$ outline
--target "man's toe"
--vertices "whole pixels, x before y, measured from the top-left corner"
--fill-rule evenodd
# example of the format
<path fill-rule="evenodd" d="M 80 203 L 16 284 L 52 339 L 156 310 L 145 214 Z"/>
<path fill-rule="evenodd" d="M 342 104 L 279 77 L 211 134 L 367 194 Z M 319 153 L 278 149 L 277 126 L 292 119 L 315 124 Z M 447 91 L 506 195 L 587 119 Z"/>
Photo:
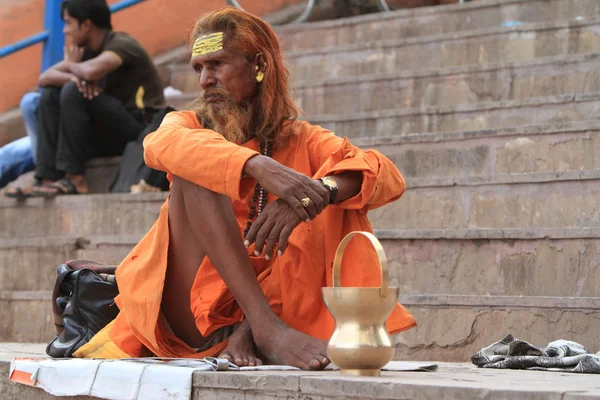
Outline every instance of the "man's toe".
<path fill-rule="evenodd" d="M 320 370 L 322 367 L 321 362 L 317 359 L 313 359 L 309 362 L 308 366 L 310 370 Z"/>

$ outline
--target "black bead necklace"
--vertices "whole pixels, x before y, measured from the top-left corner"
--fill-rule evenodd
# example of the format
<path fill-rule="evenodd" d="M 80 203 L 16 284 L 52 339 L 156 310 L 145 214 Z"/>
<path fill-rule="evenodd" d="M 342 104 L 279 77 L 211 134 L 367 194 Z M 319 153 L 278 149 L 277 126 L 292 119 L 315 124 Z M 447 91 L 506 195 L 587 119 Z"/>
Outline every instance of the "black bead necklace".
<path fill-rule="evenodd" d="M 244 238 L 246 237 L 251 227 L 253 220 L 255 216 L 260 216 L 266 205 L 267 201 L 268 192 L 257 182 L 254 188 L 254 191 L 252 199 L 250 203 L 250 210 L 246 227 L 244 231 Z M 261 142 L 260 146 L 260 150 L 261 154 L 265 156 L 272 157 L 273 146 L 272 143 L 266 142 Z M 256 213 L 257 209 L 257 200 L 258 202 L 258 213 Z"/>

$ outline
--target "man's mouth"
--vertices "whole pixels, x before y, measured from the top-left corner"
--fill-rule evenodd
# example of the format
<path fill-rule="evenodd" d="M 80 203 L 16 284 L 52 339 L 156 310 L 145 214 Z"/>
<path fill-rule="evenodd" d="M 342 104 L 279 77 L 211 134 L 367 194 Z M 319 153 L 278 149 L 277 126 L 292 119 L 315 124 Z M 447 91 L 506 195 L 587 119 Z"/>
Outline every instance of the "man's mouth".
<path fill-rule="evenodd" d="M 205 99 L 207 103 L 213 103 L 218 102 L 222 100 L 222 97 L 218 95 L 214 94 L 216 95 L 210 95 L 205 97 Z"/>

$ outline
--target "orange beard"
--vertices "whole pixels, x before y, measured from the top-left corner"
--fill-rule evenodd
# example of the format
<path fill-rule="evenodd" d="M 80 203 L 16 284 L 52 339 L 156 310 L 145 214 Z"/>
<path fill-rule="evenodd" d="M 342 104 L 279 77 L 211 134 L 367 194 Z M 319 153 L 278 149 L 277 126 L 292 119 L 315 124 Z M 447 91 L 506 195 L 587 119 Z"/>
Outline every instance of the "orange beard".
<path fill-rule="evenodd" d="M 204 128 L 211 129 L 221 134 L 227 140 L 234 143 L 241 144 L 249 139 L 248 134 L 250 130 L 252 121 L 253 109 L 251 103 L 236 104 L 226 89 L 214 88 L 209 88 L 196 101 L 196 113 L 201 123 Z M 215 103 L 208 103 L 206 99 L 211 96 L 219 96 L 219 101 Z"/>

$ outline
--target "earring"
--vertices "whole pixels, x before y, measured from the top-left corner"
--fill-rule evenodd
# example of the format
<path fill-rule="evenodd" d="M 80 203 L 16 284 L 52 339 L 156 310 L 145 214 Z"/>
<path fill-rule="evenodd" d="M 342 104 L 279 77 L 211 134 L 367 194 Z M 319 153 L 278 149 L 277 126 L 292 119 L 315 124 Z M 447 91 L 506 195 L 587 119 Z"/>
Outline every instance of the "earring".
<path fill-rule="evenodd" d="M 262 83 L 262 82 L 264 79 L 264 73 L 261 71 L 260 73 L 259 71 L 256 77 L 256 79 L 258 83 Z"/>

